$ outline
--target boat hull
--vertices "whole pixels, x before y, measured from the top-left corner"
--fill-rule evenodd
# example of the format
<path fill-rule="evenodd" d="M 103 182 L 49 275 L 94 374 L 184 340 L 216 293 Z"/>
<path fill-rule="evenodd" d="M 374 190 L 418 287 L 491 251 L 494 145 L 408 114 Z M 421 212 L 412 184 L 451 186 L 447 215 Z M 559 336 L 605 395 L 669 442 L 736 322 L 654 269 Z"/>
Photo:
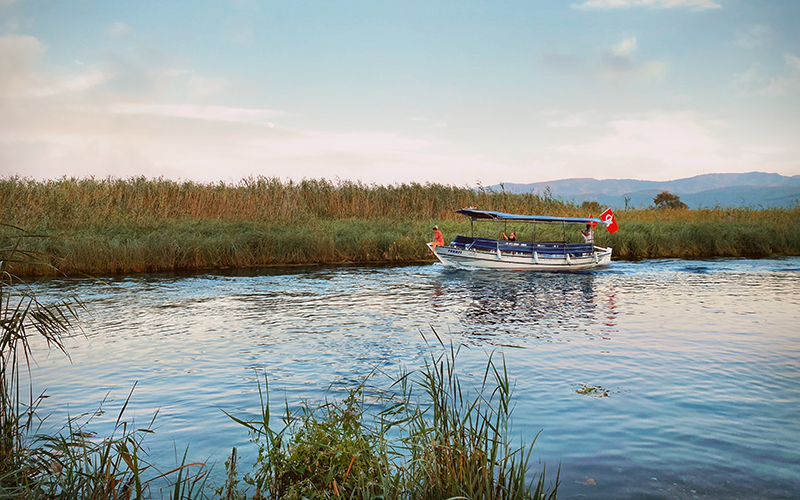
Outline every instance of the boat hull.
<path fill-rule="evenodd" d="M 446 245 L 437 247 L 434 251 L 430 242 L 428 246 L 440 262 L 446 267 L 466 269 L 492 269 L 530 271 L 575 271 L 588 270 L 606 267 L 610 265 L 612 248 L 594 247 L 594 252 L 577 255 L 563 254 L 559 255 L 531 253 L 526 254 L 510 252 L 477 250 Z"/>

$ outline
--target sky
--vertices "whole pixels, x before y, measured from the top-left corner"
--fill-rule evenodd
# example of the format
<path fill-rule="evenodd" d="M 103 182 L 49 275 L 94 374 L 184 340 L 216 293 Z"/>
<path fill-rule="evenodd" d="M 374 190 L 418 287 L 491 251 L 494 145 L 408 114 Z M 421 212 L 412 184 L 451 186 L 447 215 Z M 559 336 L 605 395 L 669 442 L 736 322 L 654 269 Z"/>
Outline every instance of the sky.
<path fill-rule="evenodd" d="M 538 182 L 568 178 L 668 180 L 709 173 L 758 171 L 800 175 L 800 1 L 794 0 L 423 0 L 308 1 L 214 0 L 0 0 L 0 177 L 18 176 L 31 179 L 134 177 L 233 183 L 259 176 L 288 180 L 323 179 L 387 185 L 411 182 L 469 186 Z"/>

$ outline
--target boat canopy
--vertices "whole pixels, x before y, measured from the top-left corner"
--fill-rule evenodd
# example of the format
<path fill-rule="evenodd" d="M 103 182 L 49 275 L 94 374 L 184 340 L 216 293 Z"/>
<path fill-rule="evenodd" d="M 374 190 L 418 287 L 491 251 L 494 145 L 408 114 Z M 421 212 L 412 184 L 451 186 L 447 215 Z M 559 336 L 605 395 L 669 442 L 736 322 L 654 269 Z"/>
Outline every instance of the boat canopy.
<path fill-rule="evenodd" d="M 478 210 L 470 208 L 466 208 L 455 211 L 458 213 L 468 216 L 473 220 L 482 219 L 487 219 L 511 221 L 541 222 L 546 223 L 571 223 L 588 224 L 593 222 L 600 224 L 604 222 L 598 218 L 555 217 L 551 216 L 511 214 L 507 213 L 492 211 Z"/>

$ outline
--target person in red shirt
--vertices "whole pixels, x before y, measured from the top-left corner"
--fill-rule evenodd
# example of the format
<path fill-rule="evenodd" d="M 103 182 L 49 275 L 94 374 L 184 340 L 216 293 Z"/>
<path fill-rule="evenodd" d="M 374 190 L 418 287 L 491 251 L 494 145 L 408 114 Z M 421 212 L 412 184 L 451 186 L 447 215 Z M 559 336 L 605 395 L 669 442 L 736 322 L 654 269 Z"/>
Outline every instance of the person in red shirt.
<path fill-rule="evenodd" d="M 438 229 L 438 225 L 433 227 L 434 240 L 435 241 L 431 242 L 432 247 L 432 251 L 435 251 L 436 247 L 445 245 L 443 236 L 442 232 Z"/>

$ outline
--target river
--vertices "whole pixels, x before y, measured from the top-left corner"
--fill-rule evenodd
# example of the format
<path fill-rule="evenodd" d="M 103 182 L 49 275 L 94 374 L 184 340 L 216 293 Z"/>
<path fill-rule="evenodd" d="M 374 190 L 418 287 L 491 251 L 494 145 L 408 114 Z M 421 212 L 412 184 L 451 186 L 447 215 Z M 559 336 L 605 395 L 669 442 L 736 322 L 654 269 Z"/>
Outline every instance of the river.
<path fill-rule="evenodd" d="M 249 419 L 259 412 L 258 381 L 267 375 L 273 401 L 319 401 L 355 386 L 376 367 L 388 373 L 417 369 L 438 346 L 433 330 L 448 344 L 462 346 L 459 360 L 465 381 L 478 378 L 489 354 L 504 356 L 514 386 L 513 430 L 529 441 L 541 430 L 532 455 L 534 473 L 546 465 L 550 480 L 561 465 L 560 498 L 680 498 L 800 498 L 800 258 L 742 260 L 615 262 L 605 271 L 569 274 L 445 270 L 441 265 L 305 267 L 197 274 L 153 274 L 103 279 L 52 279 L 32 286 L 44 301 L 76 295 L 87 305 L 82 315 L 83 334 L 67 341 L 71 362 L 60 353 L 37 348 L 33 377 L 37 390 L 48 389 L 42 411 L 51 413 L 50 424 L 96 408 L 105 397 L 105 413 L 90 425 L 100 433 L 108 430 L 132 387 L 137 384 L 125 415 L 143 427 L 158 411 L 155 434 L 147 438 L 152 458 L 166 470 L 189 444 L 189 457 L 217 463 L 213 477 L 222 475 L 222 464 L 234 445 L 251 461 L 255 452 L 245 429 L 231 421 L 221 410 Z M 609 397 L 578 393 L 585 386 L 600 387 Z"/>

